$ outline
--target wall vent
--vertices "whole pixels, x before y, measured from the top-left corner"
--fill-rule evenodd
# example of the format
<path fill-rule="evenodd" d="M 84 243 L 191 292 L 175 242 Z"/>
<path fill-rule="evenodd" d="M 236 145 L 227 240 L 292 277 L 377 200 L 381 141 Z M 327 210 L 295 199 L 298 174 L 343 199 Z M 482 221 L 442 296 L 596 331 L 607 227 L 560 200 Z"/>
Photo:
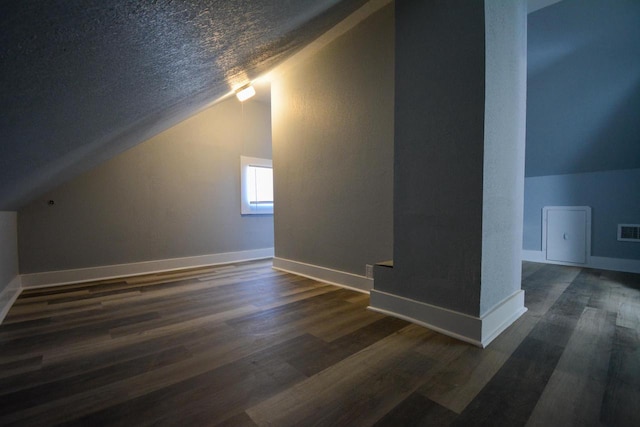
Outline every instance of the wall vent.
<path fill-rule="evenodd" d="M 640 242 L 640 224 L 618 224 L 618 236 L 617 241 L 625 241 Z"/>

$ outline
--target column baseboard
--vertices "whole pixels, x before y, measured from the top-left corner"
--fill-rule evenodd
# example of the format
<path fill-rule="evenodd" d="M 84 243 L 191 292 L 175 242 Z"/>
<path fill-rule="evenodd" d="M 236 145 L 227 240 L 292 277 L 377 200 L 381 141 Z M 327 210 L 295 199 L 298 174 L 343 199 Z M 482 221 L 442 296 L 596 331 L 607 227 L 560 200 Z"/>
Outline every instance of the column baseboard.
<path fill-rule="evenodd" d="M 524 290 L 519 290 L 481 317 L 477 317 L 435 306 L 407 298 L 375 290 L 371 290 L 370 310 L 406 320 L 485 349 L 496 337 L 527 311 L 524 305 Z"/>
<path fill-rule="evenodd" d="M 273 268 L 279 270 L 295 274 L 301 276 L 360 292 L 368 293 L 373 288 L 373 280 L 366 277 L 355 274 L 297 261 L 274 257 L 273 262 Z"/>

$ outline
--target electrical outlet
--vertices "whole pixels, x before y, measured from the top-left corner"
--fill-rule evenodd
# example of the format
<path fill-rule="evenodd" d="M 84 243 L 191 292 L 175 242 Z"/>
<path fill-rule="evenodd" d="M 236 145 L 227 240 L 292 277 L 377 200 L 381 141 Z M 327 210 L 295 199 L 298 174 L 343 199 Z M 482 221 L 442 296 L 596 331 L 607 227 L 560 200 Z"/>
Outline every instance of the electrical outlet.
<path fill-rule="evenodd" d="M 374 277 L 374 272 L 373 265 L 366 264 L 366 278 L 371 279 L 375 278 Z"/>

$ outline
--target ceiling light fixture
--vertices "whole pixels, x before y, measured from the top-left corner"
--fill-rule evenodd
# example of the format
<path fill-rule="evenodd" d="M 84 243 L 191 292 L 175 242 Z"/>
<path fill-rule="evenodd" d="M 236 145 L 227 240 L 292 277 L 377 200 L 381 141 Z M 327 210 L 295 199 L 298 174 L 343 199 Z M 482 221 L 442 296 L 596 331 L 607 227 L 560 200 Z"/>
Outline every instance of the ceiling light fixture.
<path fill-rule="evenodd" d="M 256 94 L 256 92 L 254 88 L 251 84 L 248 84 L 236 90 L 236 95 L 239 101 L 243 102 L 248 99 L 252 97 Z"/>

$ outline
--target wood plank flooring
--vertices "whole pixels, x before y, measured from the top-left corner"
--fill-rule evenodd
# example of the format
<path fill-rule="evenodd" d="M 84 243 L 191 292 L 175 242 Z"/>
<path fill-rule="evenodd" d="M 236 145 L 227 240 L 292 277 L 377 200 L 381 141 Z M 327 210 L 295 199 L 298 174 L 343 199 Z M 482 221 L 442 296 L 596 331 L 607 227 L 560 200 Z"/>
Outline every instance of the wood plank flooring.
<path fill-rule="evenodd" d="M 640 275 L 528 263 L 523 263 L 523 286 L 529 311 L 484 351 L 407 322 L 366 310 L 368 296 L 271 269 L 271 262 L 261 261 L 43 289 L 23 292 L 0 327 L 0 426 L 98 425 L 119 426 L 165 425 L 204 426 L 458 426 L 479 425 L 502 426 L 640 426 Z"/>

